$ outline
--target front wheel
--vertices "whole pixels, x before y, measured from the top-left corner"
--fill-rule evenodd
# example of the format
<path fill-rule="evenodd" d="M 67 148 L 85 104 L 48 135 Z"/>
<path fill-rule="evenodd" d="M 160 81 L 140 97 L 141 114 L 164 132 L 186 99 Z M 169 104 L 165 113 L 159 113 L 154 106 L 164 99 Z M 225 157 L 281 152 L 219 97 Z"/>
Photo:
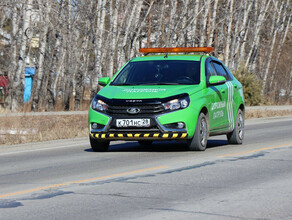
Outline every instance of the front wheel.
<path fill-rule="evenodd" d="M 206 149 L 208 137 L 209 137 L 209 129 L 208 118 L 205 114 L 201 112 L 199 115 L 197 123 L 195 132 L 193 137 L 189 140 L 188 141 L 188 146 L 189 150 L 194 151 L 203 151 Z"/>
<path fill-rule="evenodd" d="M 107 141 L 101 141 L 94 139 L 90 137 L 90 143 L 91 147 L 94 152 L 103 152 L 108 151 L 109 143 L 111 142 Z"/>
<path fill-rule="evenodd" d="M 244 114 L 242 110 L 240 109 L 239 108 L 236 119 L 235 127 L 233 131 L 227 134 L 227 137 L 229 144 L 241 144 L 243 143 L 244 133 Z"/>

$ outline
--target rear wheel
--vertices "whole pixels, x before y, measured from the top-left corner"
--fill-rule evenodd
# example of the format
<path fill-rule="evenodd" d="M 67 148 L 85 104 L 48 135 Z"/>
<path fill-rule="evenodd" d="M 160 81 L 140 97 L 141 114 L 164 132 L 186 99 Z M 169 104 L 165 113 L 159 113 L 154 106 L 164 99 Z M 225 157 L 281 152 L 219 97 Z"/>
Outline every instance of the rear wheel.
<path fill-rule="evenodd" d="M 227 137 L 229 144 L 242 144 L 244 136 L 244 114 L 242 110 L 240 109 L 239 109 L 237 114 L 235 126 L 234 130 L 230 133 L 227 134 Z"/>
<path fill-rule="evenodd" d="M 201 112 L 198 118 L 198 119 L 195 132 L 193 137 L 189 140 L 188 141 L 188 146 L 189 150 L 194 151 L 203 151 L 206 149 L 208 137 L 209 137 L 209 128 L 208 119 L 207 115 Z"/>
<path fill-rule="evenodd" d="M 91 147 L 94 152 L 103 152 L 108 151 L 109 143 L 111 142 L 107 141 L 102 141 L 94 139 L 90 137 L 90 143 Z"/>
<path fill-rule="evenodd" d="M 139 144 L 143 146 L 144 145 L 150 145 L 154 142 L 152 141 L 140 140 L 142 141 L 138 141 Z"/>

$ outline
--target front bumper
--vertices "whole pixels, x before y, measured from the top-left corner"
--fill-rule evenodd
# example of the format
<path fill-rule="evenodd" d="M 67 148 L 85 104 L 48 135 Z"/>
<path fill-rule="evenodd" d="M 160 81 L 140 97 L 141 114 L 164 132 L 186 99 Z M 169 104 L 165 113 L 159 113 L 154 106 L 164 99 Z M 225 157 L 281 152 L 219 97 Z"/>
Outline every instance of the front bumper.
<path fill-rule="evenodd" d="M 136 128 L 120 129 L 114 126 L 116 118 L 128 118 L 132 116 L 112 116 L 95 111 L 90 108 L 89 113 L 89 133 L 90 137 L 96 139 L 112 141 L 117 140 L 134 140 L 181 140 L 188 139 L 192 137 L 194 132 L 196 123 L 195 119 L 197 118 L 196 111 L 189 109 L 185 109 L 168 113 L 157 115 L 147 116 L 143 116 L 142 118 L 148 118 L 151 119 L 151 127 L 148 129 Z M 185 128 L 181 129 L 172 129 L 166 128 L 165 124 L 175 123 L 177 122 L 181 122 L 185 123 Z M 98 123 L 104 125 L 104 127 L 100 129 L 91 129 L 91 123 Z M 134 116 L 131 118 L 141 118 L 140 116 Z"/>
<path fill-rule="evenodd" d="M 91 133 L 90 135 L 91 137 L 96 139 L 111 140 L 146 140 L 144 139 L 151 140 L 165 140 L 178 139 L 182 139 L 187 138 L 188 134 L 185 132 L 162 133 L 144 132 L 124 133 L 120 132 L 114 133 L 109 132 L 107 133 L 100 132 L 96 133 Z"/>

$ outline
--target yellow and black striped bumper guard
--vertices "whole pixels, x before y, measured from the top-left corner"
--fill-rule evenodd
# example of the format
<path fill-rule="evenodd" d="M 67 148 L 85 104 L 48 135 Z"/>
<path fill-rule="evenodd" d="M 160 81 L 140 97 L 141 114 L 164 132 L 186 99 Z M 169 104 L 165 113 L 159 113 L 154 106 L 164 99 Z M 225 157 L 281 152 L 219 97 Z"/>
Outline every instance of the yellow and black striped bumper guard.
<path fill-rule="evenodd" d="M 174 132 L 172 133 L 91 133 L 90 135 L 92 138 L 101 139 L 123 140 L 128 139 L 159 139 L 183 139 L 188 137 L 188 134 L 185 132 Z"/>

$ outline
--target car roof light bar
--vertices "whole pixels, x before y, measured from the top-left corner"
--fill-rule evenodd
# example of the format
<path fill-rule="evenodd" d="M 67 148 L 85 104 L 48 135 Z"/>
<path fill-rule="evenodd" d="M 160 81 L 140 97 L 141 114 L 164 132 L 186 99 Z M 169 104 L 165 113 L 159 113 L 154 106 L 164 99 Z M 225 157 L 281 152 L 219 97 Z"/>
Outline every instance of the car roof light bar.
<path fill-rule="evenodd" d="M 140 47 L 139 52 L 144 54 L 153 53 L 185 53 L 200 52 L 209 53 L 215 50 L 214 49 L 213 47 L 176 47 L 174 48 L 141 48 Z"/>

